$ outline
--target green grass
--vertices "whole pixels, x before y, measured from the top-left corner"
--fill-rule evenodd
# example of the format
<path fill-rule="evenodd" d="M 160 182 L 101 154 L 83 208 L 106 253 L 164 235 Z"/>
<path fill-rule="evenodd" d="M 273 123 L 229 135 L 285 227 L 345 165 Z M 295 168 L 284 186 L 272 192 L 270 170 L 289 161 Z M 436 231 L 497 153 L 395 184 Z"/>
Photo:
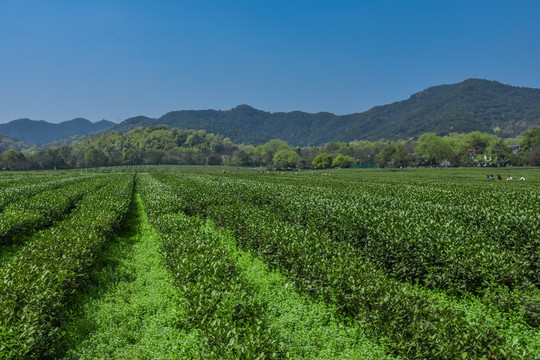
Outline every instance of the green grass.
<path fill-rule="evenodd" d="M 292 359 L 389 359 L 384 344 L 374 342 L 366 332 L 368 328 L 357 325 L 350 326 L 337 317 L 335 309 L 322 302 L 315 302 L 296 291 L 294 285 L 289 282 L 285 276 L 276 271 L 269 270 L 265 263 L 248 253 L 237 249 L 235 240 L 230 234 L 218 229 L 210 220 L 206 222 L 206 231 L 211 231 L 220 237 L 222 245 L 229 248 L 238 258 L 238 266 L 247 282 L 255 289 L 259 301 L 267 306 L 267 324 L 279 335 Z"/>
<path fill-rule="evenodd" d="M 90 286 L 74 301 L 75 307 L 67 324 L 66 335 L 67 359 L 164 359 L 195 358 L 198 350 L 198 338 L 196 332 L 186 333 L 176 326 L 183 315 L 181 300 L 177 289 L 173 284 L 173 279 L 160 260 L 158 235 L 149 223 L 138 195 L 135 195 L 134 206 L 130 213 L 123 230 L 123 235 L 118 237 L 104 253 L 94 273 Z"/>

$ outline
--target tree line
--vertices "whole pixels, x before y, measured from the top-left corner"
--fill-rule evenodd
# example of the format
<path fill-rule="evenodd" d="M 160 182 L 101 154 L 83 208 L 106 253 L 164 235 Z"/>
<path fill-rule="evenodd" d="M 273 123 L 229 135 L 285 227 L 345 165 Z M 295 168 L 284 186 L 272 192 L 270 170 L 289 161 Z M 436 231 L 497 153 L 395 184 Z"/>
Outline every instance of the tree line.
<path fill-rule="evenodd" d="M 41 151 L 24 152 L 11 149 L 0 153 L 0 168 L 10 170 L 66 169 L 110 166 L 160 164 L 205 165 L 261 166 L 282 169 L 348 167 L 354 164 L 369 166 L 376 164 L 380 167 L 455 166 L 479 166 L 540 165 L 540 128 L 530 129 L 517 138 L 503 139 L 494 134 L 475 132 L 442 136 L 431 133 L 422 134 L 418 140 L 331 142 L 320 146 L 294 147 L 279 139 L 274 139 L 258 146 L 233 144 L 228 138 L 198 130 L 169 129 L 165 126 L 151 126 L 144 128 L 140 127 L 123 134 L 118 133 L 106 134 L 89 138 L 75 144 L 49 148 Z"/>

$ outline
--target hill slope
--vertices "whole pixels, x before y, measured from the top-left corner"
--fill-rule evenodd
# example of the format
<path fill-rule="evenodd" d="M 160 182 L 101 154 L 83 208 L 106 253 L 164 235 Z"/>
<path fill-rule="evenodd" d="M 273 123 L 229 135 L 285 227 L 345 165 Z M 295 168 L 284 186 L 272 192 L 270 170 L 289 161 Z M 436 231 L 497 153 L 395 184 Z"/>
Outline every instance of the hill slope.
<path fill-rule="evenodd" d="M 534 126 L 540 126 L 540 89 L 524 88 L 505 85 L 498 82 L 476 79 L 470 79 L 457 84 L 431 87 L 413 95 L 409 99 L 384 106 L 379 106 L 357 116 L 353 115 L 344 116 L 344 122 L 350 125 L 350 131 L 355 134 L 363 133 L 366 139 L 387 138 L 392 139 L 414 137 L 426 132 L 434 132 L 440 135 L 444 135 L 453 132 L 461 133 L 475 131 L 490 133 L 496 128 L 500 128 L 500 137 L 514 137 Z"/>
<path fill-rule="evenodd" d="M 28 150 L 37 150 L 37 146 L 36 148 L 35 145 L 26 143 L 13 138 L 1 133 L 0 134 L 0 153 L 6 150 L 12 149 L 15 150 L 19 151 Z"/>
<path fill-rule="evenodd" d="M 86 119 L 78 118 L 60 123 L 50 123 L 42 120 L 38 121 L 27 119 L 18 119 L 5 124 L 0 124 L 0 132 L 21 141 L 34 144 L 42 144 L 66 138 L 75 135 L 92 133 L 117 124 L 106 120 L 103 120 L 93 123 Z"/>
<path fill-rule="evenodd" d="M 246 105 L 242 105 L 227 111 L 208 110 L 192 111 L 174 111 L 155 119 L 140 116 L 128 119 L 117 125 L 107 129 L 106 132 L 113 131 L 126 132 L 138 126 L 165 125 L 171 128 L 202 129 L 228 137 L 235 143 L 260 144 L 277 137 L 294 145 L 314 145 L 334 141 L 368 140 L 389 139 L 393 140 L 417 137 L 423 133 L 432 132 L 443 135 L 453 132 L 469 132 L 473 131 L 492 132 L 495 128 L 500 127 L 500 136 L 513 137 L 534 126 L 540 126 L 540 89 L 523 88 L 506 85 L 493 81 L 477 79 L 469 79 L 457 84 L 434 86 L 413 95 L 409 99 L 382 106 L 375 107 L 365 112 L 340 116 L 329 113 L 319 113 L 315 114 L 296 111 L 285 113 L 272 113 L 258 110 Z"/>
<path fill-rule="evenodd" d="M 138 127 L 165 125 L 171 128 L 204 130 L 228 137 L 235 143 L 262 144 L 273 138 L 282 139 L 295 146 L 317 145 L 334 141 L 371 140 L 387 139 L 391 140 L 415 138 L 430 131 L 442 136 L 452 132 L 464 133 L 474 131 L 491 133 L 497 128 L 497 135 L 504 137 L 515 137 L 531 127 L 540 126 L 540 89 L 516 87 L 489 80 L 469 79 L 457 84 L 434 86 L 412 95 L 409 99 L 373 108 L 365 112 L 340 116 L 325 112 L 315 114 L 298 111 L 273 113 L 255 109 L 247 105 L 241 105 L 229 110 L 194 110 L 174 111 L 157 118 L 141 116 L 128 119 L 118 124 L 103 120 L 94 124 L 84 119 L 76 119 L 58 124 L 22 119 L 0 125 L 0 131 L 16 139 L 46 147 L 74 143 L 91 135 L 115 132 L 126 132 Z"/>

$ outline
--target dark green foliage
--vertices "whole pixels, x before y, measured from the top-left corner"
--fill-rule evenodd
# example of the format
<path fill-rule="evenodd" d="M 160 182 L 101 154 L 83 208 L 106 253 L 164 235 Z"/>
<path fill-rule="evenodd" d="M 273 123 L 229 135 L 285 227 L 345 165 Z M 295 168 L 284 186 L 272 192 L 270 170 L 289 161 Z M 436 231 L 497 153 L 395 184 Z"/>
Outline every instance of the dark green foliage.
<path fill-rule="evenodd" d="M 109 184 L 81 200 L 67 218 L 48 229 L 36 233 L 27 245 L 20 250 L 18 254 L 3 265 L 0 280 L 0 359 L 43 359 L 53 355 L 61 337 L 67 302 L 69 298 L 84 281 L 88 274 L 88 270 L 105 243 L 119 226 L 129 208 L 134 181 L 133 175 L 106 175 L 112 180 Z"/>
<path fill-rule="evenodd" d="M 32 176 L 27 173 L 24 175 L 18 176 L 8 179 L 5 184 L 0 184 L 0 212 L 9 204 L 21 198 L 30 198 L 44 191 L 57 189 L 67 185 L 79 182 L 87 179 L 87 176 L 79 176 L 75 175 L 64 177 L 60 177 L 48 174 L 49 175 L 42 175 Z"/>
<path fill-rule="evenodd" d="M 253 252 L 288 275 L 291 280 L 315 298 L 323 298 L 335 305 L 349 318 L 372 324 L 376 331 L 392 340 L 391 346 L 397 355 L 422 359 L 459 358 L 481 358 L 496 355 L 499 359 L 524 358 L 534 359 L 532 351 L 536 345 L 525 337 L 516 341 L 508 337 L 514 321 L 527 329 L 538 329 L 539 323 L 537 264 L 538 232 L 537 197 L 532 190 L 512 187 L 513 183 L 498 183 L 513 195 L 502 198 L 483 183 L 463 189 L 463 183 L 434 181 L 410 183 L 394 180 L 350 184 L 343 180 L 293 179 L 260 176 L 251 180 L 225 177 L 215 178 L 193 176 L 177 178 L 160 175 L 160 179 L 171 189 L 178 189 L 179 209 L 210 218 L 233 232 L 241 248 Z M 514 214 L 513 201 L 529 204 Z"/>
<path fill-rule="evenodd" d="M 339 154 L 333 159 L 332 163 L 332 167 L 347 168 L 352 164 L 356 163 L 355 162 L 353 158 L 347 155 Z"/>
<path fill-rule="evenodd" d="M 313 159 L 312 164 L 314 169 L 325 169 L 329 168 L 332 164 L 333 159 L 332 155 L 326 153 L 322 153 L 318 155 Z"/>
<path fill-rule="evenodd" d="M 264 322 L 265 309 L 263 304 L 258 302 L 252 294 L 253 290 L 249 287 L 237 268 L 236 261 L 230 250 L 220 244 L 218 236 L 204 226 L 204 222 L 196 218 L 174 212 L 183 205 L 174 206 L 170 199 L 178 197 L 172 189 L 148 178 L 143 178 L 139 184 L 142 192 L 142 198 L 152 223 L 162 236 L 162 249 L 164 259 L 184 297 L 186 313 L 180 324 L 181 328 L 198 329 L 202 332 L 201 349 L 203 358 L 210 359 L 236 358 L 240 359 L 259 359 L 284 358 L 285 354 L 282 349 L 278 340 Z"/>
<path fill-rule="evenodd" d="M 64 184 L 60 189 L 52 189 L 38 194 L 9 204 L 0 215 L 0 245 L 10 244 L 19 242 L 19 239 L 32 232 L 47 226 L 60 219 L 74 207 L 80 199 L 89 193 L 105 185 L 107 179 L 99 177 L 84 181 L 84 178 L 79 178 L 71 185 L 66 182 L 60 182 Z"/>
<path fill-rule="evenodd" d="M 523 134 L 523 138 L 521 144 L 523 153 L 523 157 L 526 163 L 528 163 L 531 165 L 536 166 L 540 165 L 540 127 L 536 127 L 527 131 Z"/>
<path fill-rule="evenodd" d="M 30 164 L 26 156 L 22 152 L 18 152 L 15 150 L 11 149 L 2 153 L 2 161 L 1 166 L 11 170 L 27 170 L 30 168 Z"/>
<path fill-rule="evenodd" d="M 138 128 L 123 134 L 116 133 L 89 138 L 74 145 L 57 147 L 31 153 L 21 153 L 14 150 L 5 151 L 0 158 L 0 166 L 10 170 L 83 168 L 125 165 L 157 165 L 161 164 L 263 166 L 279 169 L 313 167 L 317 168 L 346 167 L 354 163 L 371 166 L 377 163 L 379 167 L 398 168 L 413 166 L 504 166 L 528 163 L 540 155 L 540 151 L 528 145 L 527 138 L 523 141 L 524 149 L 520 154 L 513 153 L 510 145 L 514 146 L 518 139 L 503 140 L 496 135 L 475 131 L 467 134 L 455 133 L 442 137 L 432 133 L 422 134 L 418 141 L 376 141 L 331 142 L 322 146 L 292 149 L 285 141 L 274 139 L 256 147 L 249 145 L 236 145 L 218 135 L 208 134 L 204 131 L 169 129 L 164 126 L 152 126 L 145 128 Z M 324 164 L 313 165 L 314 159 L 322 154 L 331 154 L 332 159 Z"/>

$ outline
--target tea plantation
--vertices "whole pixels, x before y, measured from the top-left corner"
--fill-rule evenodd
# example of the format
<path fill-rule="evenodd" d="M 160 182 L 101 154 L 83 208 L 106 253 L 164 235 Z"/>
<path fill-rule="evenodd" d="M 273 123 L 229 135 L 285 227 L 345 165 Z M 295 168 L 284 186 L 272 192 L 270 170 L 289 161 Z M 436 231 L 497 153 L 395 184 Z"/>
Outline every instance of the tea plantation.
<path fill-rule="evenodd" d="M 366 169 L 322 171 L 278 172 L 255 169 L 173 166 L 150 166 L 55 172 L 0 172 L 0 359 L 514 359 L 540 359 L 540 169 L 504 169 L 503 179 L 512 174 L 516 181 L 486 180 L 485 169 L 407 169 L 392 171 Z"/>

